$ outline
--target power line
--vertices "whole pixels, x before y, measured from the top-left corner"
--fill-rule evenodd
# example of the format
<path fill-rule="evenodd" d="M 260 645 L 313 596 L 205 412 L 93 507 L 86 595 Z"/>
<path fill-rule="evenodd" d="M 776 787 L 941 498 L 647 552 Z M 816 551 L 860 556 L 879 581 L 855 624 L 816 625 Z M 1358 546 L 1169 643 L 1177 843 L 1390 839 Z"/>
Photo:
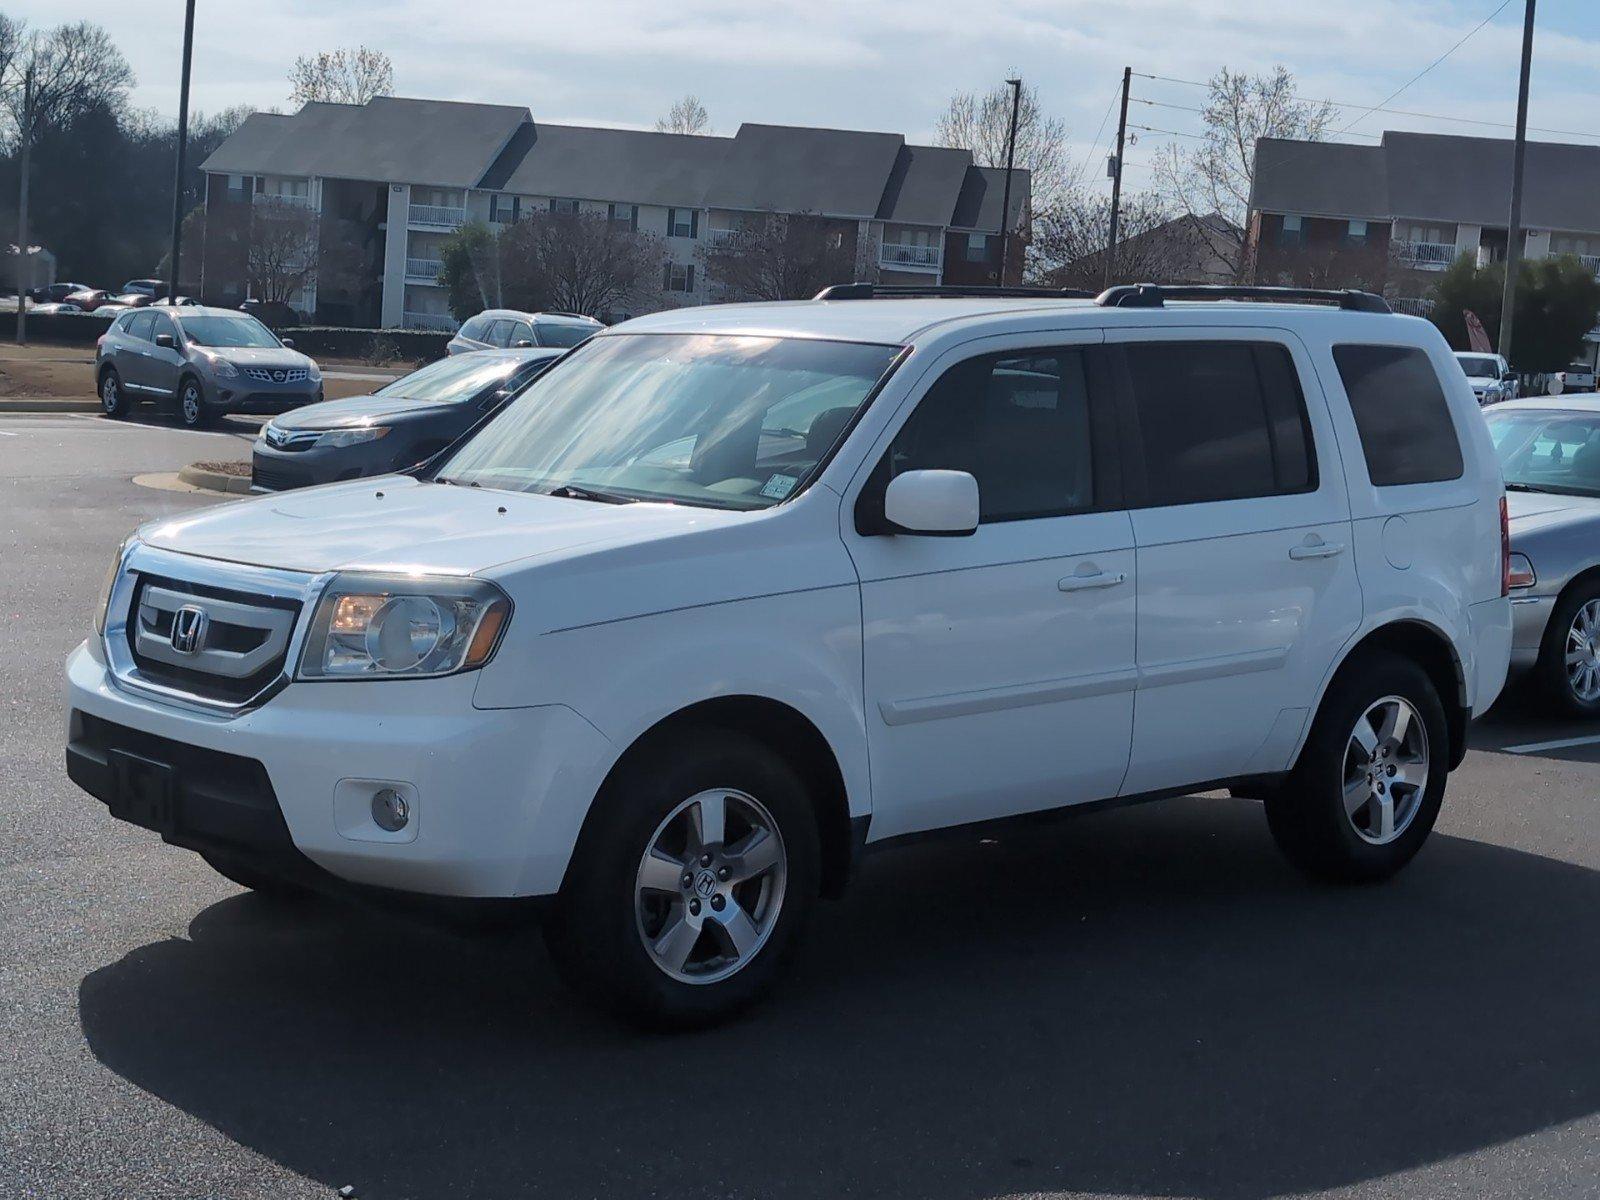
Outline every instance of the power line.
<path fill-rule="evenodd" d="M 1090 150 L 1073 176 L 1073 186 L 1077 187 L 1082 181 L 1083 177 L 1099 146 L 1101 136 L 1105 129 L 1109 116 L 1119 97 L 1120 85 L 1114 89 L 1095 135 L 1090 144 Z"/>

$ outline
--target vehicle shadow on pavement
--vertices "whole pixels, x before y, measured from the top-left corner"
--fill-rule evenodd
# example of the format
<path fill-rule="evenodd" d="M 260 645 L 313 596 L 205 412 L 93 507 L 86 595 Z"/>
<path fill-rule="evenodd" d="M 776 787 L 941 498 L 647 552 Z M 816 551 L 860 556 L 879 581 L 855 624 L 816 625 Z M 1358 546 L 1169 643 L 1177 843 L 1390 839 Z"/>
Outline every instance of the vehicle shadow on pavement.
<path fill-rule="evenodd" d="M 1188 799 L 1016 831 L 997 843 L 966 838 L 899 849 L 871 858 L 847 900 L 823 906 L 798 971 L 772 1003 L 727 1028 L 671 1037 L 636 1035 L 584 1010 L 559 987 L 537 938 L 463 938 L 318 903 L 281 907 L 250 895 L 219 902 L 194 918 L 189 938 L 147 945 L 82 980 L 79 1011 L 92 1053 L 126 1080 L 295 1171 L 366 1197 L 574 1195 L 984 1197 L 1060 1189 L 1157 1196 L 1254 1197 L 1330 1188 L 1434 1162 L 1588 1115 L 1600 1108 L 1599 872 L 1515 851 L 1438 835 L 1406 873 L 1387 885 L 1342 890 L 1303 882 L 1274 853 L 1257 804 L 1229 799 Z"/>

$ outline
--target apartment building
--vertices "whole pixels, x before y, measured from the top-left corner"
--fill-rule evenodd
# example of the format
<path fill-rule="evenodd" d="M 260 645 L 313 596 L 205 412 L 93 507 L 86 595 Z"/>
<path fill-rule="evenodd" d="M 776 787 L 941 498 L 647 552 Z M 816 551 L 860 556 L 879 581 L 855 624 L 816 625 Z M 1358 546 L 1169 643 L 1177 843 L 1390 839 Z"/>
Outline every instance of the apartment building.
<path fill-rule="evenodd" d="M 700 303 L 716 297 L 716 280 L 707 280 L 699 247 L 767 214 L 801 215 L 823 221 L 855 247 L 885 283 L 998 282 L 1004 170 L 976 166 L 968 150 L 913 145 L 897 134 L 745 123 L 733 136 L 680 135 L 535 122 L 527 108 L 386 97 L 361 105 L 310 103 L 294 115 L 255 113 L 201 165 L 208 182 L 202 290 L 220 303 L 244 299 L 248 287 L 241 243 L 214 232 L 238 227 L 242 206 L 273 199 L 315 211 L 322 263 L 340 262 L 290 302 L 328 323 L 454 329 L 439 276 L 441 242 L 469 219 L 502 226 L 537 211 L 592 213 L 663 239 L 663 303 Z M 1018 275 L 1029 213 L 1029 173 L 1013 171 L 1008 227 L 1024 235 L 1012 240 L 1010 277 Z"/>

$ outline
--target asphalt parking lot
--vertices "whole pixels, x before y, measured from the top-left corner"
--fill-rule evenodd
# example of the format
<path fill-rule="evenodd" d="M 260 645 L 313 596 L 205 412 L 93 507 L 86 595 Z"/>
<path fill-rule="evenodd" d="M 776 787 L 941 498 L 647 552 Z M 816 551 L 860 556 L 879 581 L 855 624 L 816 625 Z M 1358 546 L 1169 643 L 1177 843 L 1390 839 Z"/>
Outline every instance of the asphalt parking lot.
<path fill-rule="evenodd" d="M 1393 883 L 1341 890 L 1306 884 L 1275 854 L 1257 804 L 1211 796 L 1096 814 L 988 841 L 956 838 L 871 857 L 850 896 L 823 908 L 795 977 L 777 1000 L 730 1028 L 670 1038 L 639 1037 L 587 1012 L 562 992 L 537 937 L 513 933 L 467 936 L 312 901 L 283 907 L 238 890 L 189 854 L 115 821 L 67 782 L 62 766 L 61 662 L 84 634 L 110 553 L 137 522 L 216 501 L 130 482 L 202 458 L 245 457 L 250 425 L 190 434 L 157 417 L 122 425 L 86 415 L 0 416 L 0 1106 L 0 1197 L 325 1197 L 347 1184 L 361 1197 L 895 1197 L 1124 1196 L 1595 1197 L 1600 1186 L 1600 729 L 1552 722 L 1509 701 L 1478 725 L 1429 848 Z"/>

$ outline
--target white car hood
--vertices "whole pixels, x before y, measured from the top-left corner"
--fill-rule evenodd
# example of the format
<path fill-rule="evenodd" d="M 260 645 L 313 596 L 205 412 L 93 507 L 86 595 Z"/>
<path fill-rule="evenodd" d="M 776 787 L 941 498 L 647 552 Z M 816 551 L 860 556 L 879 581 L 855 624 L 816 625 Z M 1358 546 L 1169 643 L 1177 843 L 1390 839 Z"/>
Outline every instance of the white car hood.
<path fill-rule="evenodd" d="M 151 523 L 139 531 L 143 541 L 158 548 L 212 559 L 314 573 L 343 568 L 466 575 L 522 559 L 558 556 L 578 550 L 692 532 L 741 519 L 742 513 L 655 503 L 612 504 L 420 482 L 405 476 L 387 476 L 294 491 L 220 506 L 185 516 Z"/>

